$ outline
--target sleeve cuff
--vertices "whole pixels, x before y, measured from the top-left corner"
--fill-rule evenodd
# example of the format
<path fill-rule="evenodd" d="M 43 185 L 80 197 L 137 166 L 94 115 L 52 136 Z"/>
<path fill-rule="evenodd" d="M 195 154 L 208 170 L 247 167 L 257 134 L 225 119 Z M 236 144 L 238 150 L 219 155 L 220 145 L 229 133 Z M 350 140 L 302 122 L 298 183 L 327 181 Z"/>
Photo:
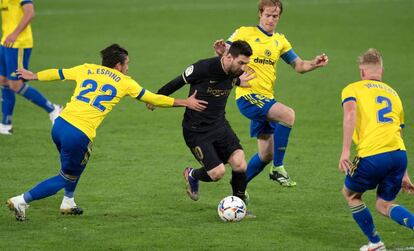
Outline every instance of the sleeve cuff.
<path fill-rule="evenodd" d="M 63 75 L 63 70 L 62 69 L 58 69 L 58 73 L 61 80 L 65 80 L 64 73 Z"/>
<path fill-rule="evenodd" d="M 298 55 L 295 53 L 293 49 L 290 49 L 290 50 L 281 55 L 281 57 L 287 64 L 291 64 L 297 57 L 298 59 Z"/>
<path fill-rule="evenodd" d="M 348 97 L 344 99 L 342 103 L 342 107 L 343 105 L 343 104 L 349 101 L 355 101 L 356 103 L 356 98 L 354 97 Z"/>
<path fill-rule="evenodd" d="M 139 94 L 136 98 L 136 99 L 140 100 L 145 93 L 146 90 L 143 88 Z"/>
<path fill-rule="evenodd" d="M 400 126 L 403 130 L 405 128 L 405 124 L 401 124 Z"/>

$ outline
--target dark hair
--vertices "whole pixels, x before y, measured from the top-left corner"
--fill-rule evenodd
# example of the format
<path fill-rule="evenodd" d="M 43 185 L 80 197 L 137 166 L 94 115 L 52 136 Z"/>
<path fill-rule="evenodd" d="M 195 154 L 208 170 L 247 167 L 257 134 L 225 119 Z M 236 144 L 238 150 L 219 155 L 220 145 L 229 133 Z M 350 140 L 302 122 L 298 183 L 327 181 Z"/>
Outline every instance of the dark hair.
<path fill-rule="evenodd" d="M 249 57 L 252 55 L 252 49 L 248 43 L 244 41 L 240 40 L 237 40 L 232 43 L 229 49 L 228 53 L 234 57 L 238 57 L 239 55 L 243 55 Z"/>
<path fill-rule="evenodd" d="M 116 44 L 112 44 L 106 48 L 100 51 L 100 52 L 102 59 L 102 65 L 110 68 L 114 68 L 117 63 L 119 63 L 124 64 L 126 59 L 128 55 L 128 51 L 121 47 L 120 45 Z"/>
<path fill-rule="evenodd" d="M 258 7 L 259 13 L 261 13 L 263 12 L 265 7 L 274 6 L 276 6 L 280 8 L 280 15 L 282 14 L 283 10 L 283 5 L 281 1 L 279 0 L 259 0 Z"/>

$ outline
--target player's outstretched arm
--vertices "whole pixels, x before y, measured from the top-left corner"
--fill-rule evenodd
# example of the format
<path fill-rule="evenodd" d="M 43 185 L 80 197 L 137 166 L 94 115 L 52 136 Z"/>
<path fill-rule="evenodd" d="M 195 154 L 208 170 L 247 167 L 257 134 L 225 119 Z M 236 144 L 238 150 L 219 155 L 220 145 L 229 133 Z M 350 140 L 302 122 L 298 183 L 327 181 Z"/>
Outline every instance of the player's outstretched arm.
<path fill-rule="evenodd" d="M 291 64 L 295 71 L 299 73 L 305 73 L 313 70 L 320 67 L 323 67 L 327 65 L 329 60 L 327 55 L 324 53 L 322 54 L 317 56 L 312 60 L 302 60 L 301 58 L 297 57 Z"/>
<path fill-rule="evenodd" d="M 34 73 L 23 68 L 17 70 L 17 74 L 22 78 L 28 80 L 35 80 L 46 81 L 61 80 L 62 78 L 60 74 L 62 74 L 59 69 L 49 69 L 41 71 L 37 73 Z"/>
<path fill-rule="evenodd" d="M 22 78 L 28 80 L 37 80 L 38 78 L 37 73 L 34 73 L 23 68 L 17 70 L 17 75 L 18 75 Z"/>
<path fill-rule="evenodd" d="M 148 104 L 150 104 L 154 106 L 163 107 L 186 107 L 197 111 L 201 111 L 205 109 L 208 102 L 202 100 L 196 99 L 196 91 L 189 97 L 186 99 L 176 99 L 166 96 L 158 94 L 155 94 L 147 90 L 140 100 Z"/>
<path fill-rule="evenodd" d="M 339 162 L 339 168 L 343 173 L 347 173 L 350 169 L 352 165 L 350 158 L 350 152 L 352 141 L 352 136 L 355 128 L 356 120 L 356 101 L 348 101 L 343 104 L 344 115 L 343 118 L 343 144 L 342 153 Z"/>

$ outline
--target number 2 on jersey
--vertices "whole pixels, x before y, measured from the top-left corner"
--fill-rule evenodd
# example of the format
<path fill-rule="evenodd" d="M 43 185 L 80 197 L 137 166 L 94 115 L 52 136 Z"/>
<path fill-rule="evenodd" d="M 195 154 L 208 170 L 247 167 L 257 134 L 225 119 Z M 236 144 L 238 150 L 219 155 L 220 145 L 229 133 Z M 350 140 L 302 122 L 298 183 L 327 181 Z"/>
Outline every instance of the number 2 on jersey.
<path fill-rule="evenodd" d="M 109 84 L 104 84 L 100 89 L 99 91 L 104 94 L 96 96 L 94 100 L 91 105 L 99 110 L 103 112 L 106 108 L 101 104 L 101 102 L 106 101 L 110 101 L 116 96 L 117 92 L 116 88 L 113 86 Z M 91 79 L 87 79 L 82 83 L 82 87 L 87 88 L 83 90 L 82 90 L 76 98 L 77 99 L 86 103 L 90 103 L 90 99 L 84 96 L 90 92 L 95 92 L 98 86 L 97 82 Z M 109 94 L 106 93 L 109 92 Z"/>
<path fill-rule="evenodd" d="M 383 123 L 389 123 L 393 121 L 391 118 L 385 117 L 388 113 L 392 112 L 392 105 L 391 101 L 387 97 L 381 96 L 377 96 L 376 99 L 376 103 L 381 104 L 386 103 L 386 106 L 378 111 L 377 114 L 378 122 Z"/>

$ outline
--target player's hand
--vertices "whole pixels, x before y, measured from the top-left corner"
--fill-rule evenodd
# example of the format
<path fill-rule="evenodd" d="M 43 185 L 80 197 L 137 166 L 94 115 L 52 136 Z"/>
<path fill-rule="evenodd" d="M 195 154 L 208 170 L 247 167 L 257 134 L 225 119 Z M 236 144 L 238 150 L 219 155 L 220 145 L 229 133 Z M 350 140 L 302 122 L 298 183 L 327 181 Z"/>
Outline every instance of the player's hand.
<path fill-rule="evenodd" d="M 251 68 L 247 67 L 242 75 L 239 76 L 240 82 L 239 86 L 244 88 L 248 88 L 251 87 L 249 83 L 248 82 L 256 77 L 253 70 Z"/>
<path fill-rule="evenodd" d="M 156 107 L 154 105 L 147 103 L 146 104 L 147 109 L 152 111 L 155 110 Z"/>
<path fill-rule="evenodd" d="M 216 40 L 213 45 L 213 47 L 215 51 L 215 52 L 218 56 L 222 56 L 225 53 L 226 49 L 226 45 L 223 39 L 219 39 L 221 40 Z"/>
<path fill-rule="evenodd" d="M 316 56 L 313 61 L 313 64 L 315 68 L 320 67 L 326 66 L 327 65 L 329 60 L 327 55 L 324 52 L 323 54 Z"/>
<path fill-rule="evenodd" d="M 4 42 L 5 47 L 7 47 L 11 48 L 16 40 L 17 40 L 18 34 L 11 33 L 11 34 L 7 36 Z"/>
<path fill-rule="evenodd" d="M 350 156 L 349 152 L 342 152 L 339 162 L 339 169 L 342 173 L 347 174 L 352 166 L 353 166 L 352 162 L 349 160 L 349 156 Z"/>
<path fill-rule="evenodd" d="M 406 174 L 405 174 L 402 181 L 402 188 L 403 192 L 407 192 L 409 194 L 414 194 L 414 185 L 411 181 L 408 175 Z"/>
<path fill-rule="evenodd" d="M 23 68 L 17 70 L 17 75 L 24 79 L 29 80 L 36 80 L 37 78 L 37 74 L 27 70 Z"/>
<path fill-rule="evenodd" d="M 186 99 L 187 103 L 186 107 L 193 110 L 201 112 L 202 111 L 207 108 L 206 107 L 206 106 L 208 103 L 207 101 L 196 99 L 197 90 L 195 90 L 193 94 L 189 97 Z"/>

